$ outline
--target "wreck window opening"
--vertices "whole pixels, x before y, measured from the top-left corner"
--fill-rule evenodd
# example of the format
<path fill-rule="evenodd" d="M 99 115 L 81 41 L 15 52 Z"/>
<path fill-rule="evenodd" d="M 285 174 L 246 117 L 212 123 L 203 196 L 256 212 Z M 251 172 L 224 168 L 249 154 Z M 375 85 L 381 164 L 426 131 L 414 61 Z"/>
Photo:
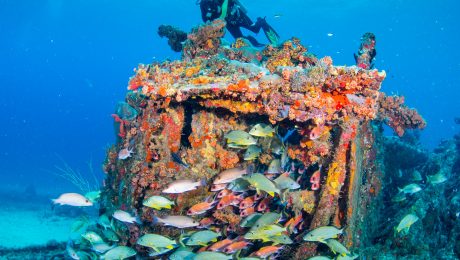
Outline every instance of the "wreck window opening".
<path fill-rule="evenodd" d="M 346 165 L 345 169 L 346 173 L 344 183 L 340 192 L 340 195 L 338 201 L 338 214 L 339 214 L 338 218 L 342 227 L 346 225 L 347 219 L 347 209 L 348 207 L 352 207 L 352 205 L 347 205 L 351 203 L 348 200 L 348 195 L 350 191 L 350 180 L 351 172 L 350 163 L 352 163 L 352 158 L 351 149 L 347 149 L 346 154 Z M 351 147 L 351 142 L 349 142 L 349 147 Z M 353 187 L 356 188 L 358 187 Z"/>
<path fill-rule="evenodd" d="M 196 111 L 196 107 L 197 106 L 190 102 L 185 102 L 183 103 L 184 109 L 184 124 L 182 130 L 181 139 L 180 141 L 181 147 L 186 148 L 190 148 L 192 147 L 188 137 L 192 134 L 192 123 L 193 115 Z"/>

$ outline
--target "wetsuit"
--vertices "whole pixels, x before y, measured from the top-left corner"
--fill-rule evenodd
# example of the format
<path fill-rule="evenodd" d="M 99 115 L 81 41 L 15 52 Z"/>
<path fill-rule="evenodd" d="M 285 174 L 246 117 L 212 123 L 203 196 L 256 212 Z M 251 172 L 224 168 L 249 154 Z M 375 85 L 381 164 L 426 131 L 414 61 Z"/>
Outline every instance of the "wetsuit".
<path fill-rule="evenodd" d="M 241 27 L 249 30 L 257 34 L 262 29 L 271 43 L 273 44 L 277 44 L 279 37 L 272 27 L 268 25 L 268 24 L 264 18 L 257 18 L 257 22 L 254 24 L 247 14 L 247 12 L 244 7 L 240 4 L 238 0 L 228 0 L 227 14 L 225 18 L 226 22 L 226 28 L 234 38 L 244 38 L 249 40 L 251 44 L 257 47 L 265 46 L 258 42 L 253 36 L 244 36 L 241 30 Z M 224 0 L 203 0 L 199 1 L 203 22 L 215 20 L 221 16 Z"/>

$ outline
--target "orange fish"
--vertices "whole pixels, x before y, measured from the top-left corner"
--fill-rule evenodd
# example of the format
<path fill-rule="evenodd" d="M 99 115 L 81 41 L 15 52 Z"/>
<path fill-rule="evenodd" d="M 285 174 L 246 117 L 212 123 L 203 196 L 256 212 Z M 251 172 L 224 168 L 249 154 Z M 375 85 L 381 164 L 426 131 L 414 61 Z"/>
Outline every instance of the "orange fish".
<path fill-rule="evenodd" d="M 257 201 L 263 198 L 264 198 L 264 194 L 262 193 L 258 194 L 260 193 L 256 193 L 254 196 L 254 200 Z"/>
<path fill-rule="evenodd" d="M 215 243 L 208 248 L 209 251 L 220 251 L 225 247 L 233 243 L 233 240 L 226 238 L 226 239 L 219 241 Z"/>
<path fill-rule="evenodd" d="M 213 218 L 209 217 L 205 218 L 204 218 L 201 220 L 199 225 L 198 228 L 207 228 L 212 225 L 215 224 L 215 220 Z"/>
<path fill-rule="evenodd" d="M 231 194 L 232 192 L 233 191 L 226 189 L 221 190 L 218 194 L 217 197 L 219 199 L 220 199 L 227 195 Z"/>
<path fill-rule="evenodd" d="M 303 219 L 301 214 L 300 214 L 296 216 L 295 216 L 285 223 L 284 227 L 286 227 L 289 233 L 297 233 L 297 231 L 296 227 Z"/>
<path fill-rule="evenodd" d="M 270 196 L 265 198 L 257 205 L 256 211 L 261 212 L 263 212 L 269 209 L 269 204 L 271 200 Z"/>
<path fill-rule="evenodd" d="M 237 228 L 233 225 L 228 225 L 226 229 L 227 233 L 232 233 L 237 231 Z"/>
<path fill-rule="evenodd" d="M 252 243 L 245 241 L 237 241 L 239 242 L 235 242 L 227 246 L 223 251 L 226 254 L 232 254 L 241 249 L 245 248 Z"/>
<path fill-rule="evenodd" d="M 328 127 L 323 125 L 318 125 L 320 126 L 317 126 L 310 130 L 309 137 L 311 140 L 315 140 L 322 136 L 328 129 Z"/>
<path fill-rule="evenodd" d="M 303 175 L 305 173 L 306 169 L 306 167 L 300 167 L 298 170 L 298 174 L 301 175 Z"/>
<path fill-rule="evenodd" d="M 243 198 L 239 196 L 234 194 L 230 194 L 225 196 L 218 202 L 217 209 L 221 209 L 226 207 L 230 205 L 238 205 L 239 203 L 242 199 Z"/>
<path fill-rule="evenodd" d="M 251 208 L 247 208 L 241 211 L 240 210 L 240 215 L 241 217 L 245 217 L 250 215 L 254 213 L 255 213 L 255 208 L 253 207 L 249 207 Z"/>
<path fill-rule="evenodd" d="M 310 179 L 310 183 L 319 183 L 320 181 L 321 174 L 320 169 L 318 170 L 312 174 L 311 178 Z"/>
<path fill-rule="evenodd" d="M 202 252 L 207 251 L 208 247 L 209 246 L 203 246 L 205 247 L 201 247 L 197 252 L 198 253 Z"/>
<path fill-rule="evenodd" d="M 256 253 L 255 251 L 254 255 L 261 258 L 266 258 L 282 249 L 284 247 L 282 246 L 267 246 L 260 248 Z"/>
<path fill-rule="evenodd" d="M 251 196 L 247 197 L 240 202 L 239 207 L 240 210 L 245 209 L 254 205 L 255 203 L 255 201 L 254 196 Z"/>
<path fill-rule="evenodd" d="M 196 204 L 190 208 L 187 212 L 187 215 L 196 215 L 204 213 L 210 209 L 213 208 L 217 201 L 213 201 L 211 202 L 203 202 Z"/>
<path fill-rule="evenodd" d="M 313 183 L 311 187 L 312 190 L 314 191 L 319 189 L 320 188 L 320 184 L 318 181 L 317 183 Z"/>

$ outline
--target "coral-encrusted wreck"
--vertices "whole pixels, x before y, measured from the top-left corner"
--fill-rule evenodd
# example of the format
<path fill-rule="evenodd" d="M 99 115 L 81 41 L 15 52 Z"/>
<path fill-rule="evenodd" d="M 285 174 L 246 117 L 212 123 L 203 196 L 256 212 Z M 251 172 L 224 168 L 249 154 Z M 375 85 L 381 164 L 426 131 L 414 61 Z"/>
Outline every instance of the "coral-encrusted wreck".
<path fill-rule="evenodd" d="M 177 238 L 182 231 L 178 228 L 153 225 L 153 216 L 185 215 L 190 207 L 216 195 L 210 188 L 216 175 L 226 169 L 245 168 L 252 163 L 257 171 L 264 174 L 273 160 L 281 160 L 279 173 L 286 172 L 301 185 L 300 189 L 288 191 L 263 199 L 267 206 L 263 211 L 283 212 L 285 219 L 298 218 L 297 233 L 290 233 L 293 244 L 287 245 L 279 252 L 283 259 L 301 259 L 321 253 L 332 254 L 328 250 L 314 242 L 305 242 L 302 238 L 305 233 L 317 227 L 332 225 L 346 230 L 339 239 L 350 251 L 358 248 L 365 239 L 362 230 L 369 222 L 364 221 L 367 207 L 380 192 L 379 166 L 375 161 L 373 120 L 387 121 L 400 135 L 408 128 L 423 128 L 425 123 L 415 111 L 404 106 L 399 98 L 387 97 L 379 91 L 386 72 L 368 69 L 372 58 L 368 51 L 362 52 L 366 57 L 359 57 L 360 65 L 368 61 L 368 66 L 334 66 L 330 57 L 316 58 L 296 39 L 286 41 L 280 46 L 268 46 L 262 50 L 254 49 L 240 39 L 231 46 L 222 46 L 221 41 L 225 27 L 224 21 L 217 20 L 193 30 L 184 46 L 183 59 L 139 66 L 129 83 L 126 103 L 137 111 L 135 118 L 118 113 L 117 125 L 118 143 L 109 150 L 105 166 L 106 177 L 102 211 L 111 212 L 120 208 L 140 217 L 143 225 L 129 225 L 122 239 L 122 243 L 135 247 L 140 254 L 146 254 L 146 248 L 135 244 L 138 238 L 145 233 L 157 233 Z M 245 150 L 228 147 L 224 134 L 234 130 L 248 131 L 259 122 L 270 125 L 277 130 L 279 137 L 262 137 L 257 140 L 262 150 L 256 160 L 244 160 Z M 242 237 L 246 230 L 239 225 L 242 219 L 239 206 L 230 206 L 220 209 L 214 208 L 195 218 L 199 221 L 206 217 L 223 236 Z M 208 184 L 192 191 L 173 196 L 161 194 L 166 185 L 177 179 L 206 180 Z M 153 195 L 162 195 L 176 201 L 172 210 L 157 211 L 142 205 L 142 201 Z M 248 255 L 267 245 L 257 242 L 242 251 L 240 255 Z M 134 151 L 131 157 L 118 158 L 122 148 Z M 320 178 L 318 183 L 309 181 L 314 174 Z M 281 141 L 281 146 L 274 147 L 274 139 Z M 366 48 L 375 47 L 362 44 Z"/>

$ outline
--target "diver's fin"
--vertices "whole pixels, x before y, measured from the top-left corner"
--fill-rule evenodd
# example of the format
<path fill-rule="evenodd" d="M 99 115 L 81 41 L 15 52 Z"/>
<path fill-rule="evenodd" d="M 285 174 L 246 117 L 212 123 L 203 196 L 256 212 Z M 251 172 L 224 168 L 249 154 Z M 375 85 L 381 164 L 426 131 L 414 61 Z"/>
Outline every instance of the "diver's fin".
<path fill-rule="evenodd" d="M 229 0 L 224 0 L 222 6 L 221 17 L 220 15 L 219 19 L 225 20 L 225 19 L 227 16 L 228 8 Z"/>
<path fill-rule="evenodd" d="M 262 23 L 261 26 L 267 38 L 273 46 L 274 45 L 278 45 L 280 38 L 280 37 L 276 31 L 266 22 L 265 18 L 264 18 Z M 262 19 L 261 17 L 260 19 Z"/>

